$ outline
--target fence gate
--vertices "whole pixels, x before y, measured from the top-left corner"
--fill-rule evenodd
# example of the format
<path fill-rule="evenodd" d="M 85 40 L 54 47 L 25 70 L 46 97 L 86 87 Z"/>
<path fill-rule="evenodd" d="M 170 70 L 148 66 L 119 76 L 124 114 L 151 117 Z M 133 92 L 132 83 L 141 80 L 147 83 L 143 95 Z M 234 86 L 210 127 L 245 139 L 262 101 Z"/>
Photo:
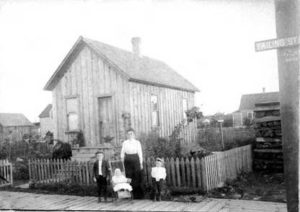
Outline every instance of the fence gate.
<path fill-rule="evenodd" d="M 0 187 L 11 185 L 13 184 L 13 178 L 12 167 L 12 163 L 11 163 L 7 160 L 0 160 Z"/>

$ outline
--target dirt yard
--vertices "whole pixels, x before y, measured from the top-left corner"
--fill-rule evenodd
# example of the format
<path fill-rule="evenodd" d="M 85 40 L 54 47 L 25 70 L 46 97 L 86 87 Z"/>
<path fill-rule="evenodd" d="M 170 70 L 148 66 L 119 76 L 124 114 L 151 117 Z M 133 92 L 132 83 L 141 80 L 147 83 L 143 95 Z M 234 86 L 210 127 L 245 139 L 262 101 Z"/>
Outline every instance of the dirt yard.
<path fill-rule="evenodd" d="M 284 181 L 283 174 L 279 173 L 252 173 L 248 174 L 244 174 L 240 175 L 237 179 L 226 183 L 224 187 L 218 188 L 212 191 L 208 195 L 209 197 L 222 198 L 236 199 L 251 200 L 270 201 L 277 202 L 286 202 L 286 193 Z"/>

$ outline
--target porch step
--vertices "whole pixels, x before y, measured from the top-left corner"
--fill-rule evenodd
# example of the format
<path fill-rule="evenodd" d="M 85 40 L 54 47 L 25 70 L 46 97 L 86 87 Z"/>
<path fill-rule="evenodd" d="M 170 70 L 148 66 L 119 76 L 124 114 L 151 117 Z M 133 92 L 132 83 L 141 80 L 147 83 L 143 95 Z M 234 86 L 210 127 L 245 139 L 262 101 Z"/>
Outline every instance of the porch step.
<path fill-rule="evenodd" d="M 110 159 L 114 156 L 115 152 L 118 152 L 118 148 L 114 148 L 111 144 L 103 144 L 105 145 L 90 147 L 88 146 L 86 147 L 72 148 L 72 160 L 81 161 L 87 161 L 94 160 L 96 159 L 95 154 L 98 151 L 103 151 L 104 153 L 105 158 Z"/>

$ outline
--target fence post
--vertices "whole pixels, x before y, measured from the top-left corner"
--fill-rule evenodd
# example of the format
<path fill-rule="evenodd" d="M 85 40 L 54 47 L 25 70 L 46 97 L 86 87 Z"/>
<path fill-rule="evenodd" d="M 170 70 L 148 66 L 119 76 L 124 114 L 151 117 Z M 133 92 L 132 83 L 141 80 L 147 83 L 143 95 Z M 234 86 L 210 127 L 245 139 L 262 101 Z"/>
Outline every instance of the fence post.
<path fill-rule="evenodd" d="M 31 165 L 31 159 L 29 159 L 28 162 L 29 178 L 30 181 L 32 178 Z"/>
<path fill-rule="evenodd" d="M 13 184 L 13 170 L 12 163 L 9 163 L 10 169 L 10 180 L 12 186 Z"/>
<path fill-rule="evenodd" d="M 201 176 L 201 166 L 199 158 L 197 156 L 196 161 L 196 169 L 197 183 L 198 181 L 197 187 L 200 188 L 201 188 L 202 184 L 201 179 L 202 181 Z"/>
<path fill-rule="evenodd" d="M 196 186 L 196 182 L 195 167 L 195 162 L 193 157 L 190 162 L 191 164 L 191 169 L 192 181 L 192 185 L 194 189 Z"/>
<path fill-rule="evenodd" d="M 176 186 L 176 182 L 175 169 L 174 158 L 171 158 L 170 162 L 171 170 L 172 184 L 175 188 Z"/>
<path fill-rule="evenodd" d="M 182 180 L 182 185 L 185 186 L 186 184 L 186 177 L 185 164 L 184 159 L 182 156 L 180 163 L 181 170 L 182 176 L 181 174 Z"/>
<path fill-rule="evenodd" d="M 85 164 L 86 170 L 86 174 L 85 172 L 87 183 L 88 186 L 90 184 L 89 175 L 89 163 L 88 160 Z"/>
<path fill-rule="evenodd" d="M 177 156 L 175 163 L 176 161 L 176 170 L 177 182 L 177 186 L 180 187 L 181 187 L 181 181 L 180 170 L 179 163 L 179 159 Z"/>
<path fill-rule="evenodd" d="M 188 158 L 185 158 L 185 162 L 187 173 L 186 178 L 187 176 L 187 186 L 189 186 L 190 188 L 191 184 L 191 176 L 190 167 L 190 163 Z"/>
<path fill-rule="evenodd" d="M 203 190 L 206 191 L 208 190 L 207 174 L 206 167 L 206 157 L 203 157 L 201 160 L 201 168 L 202 178 L 202 182 Z"/>

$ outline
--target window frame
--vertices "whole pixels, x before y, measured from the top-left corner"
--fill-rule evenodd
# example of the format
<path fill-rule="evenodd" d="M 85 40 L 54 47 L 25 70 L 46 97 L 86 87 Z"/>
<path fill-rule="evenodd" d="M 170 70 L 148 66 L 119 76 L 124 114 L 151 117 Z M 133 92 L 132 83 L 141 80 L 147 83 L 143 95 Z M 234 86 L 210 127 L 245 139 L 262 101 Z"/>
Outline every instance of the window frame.
<path fill-rule="evenodd" d="M 181 104 L 182 106 L 182 113 L 183 117 L 184 125 L 187 125 L 187 116 L 186 112 L 188 109 L 188 99 L 186 98 L 182 98 Z M 185 105 L 186 107 L 187 108 L 184 107 Z"/>
<path fill-rule="evenodd" d="M 70 97 L 65 97 L 66 114 L 66 119 L 67 127 L 66 125 L 67 131 L 68 132 L 79 132 L 80 130 L 80 125 L 79 108 L 79 100 L 78 96 L 68 96 Z M 76 114 L 77 116 L 77 127 L 73 129 L 70 129 L 70 125 L 69 118 L 70 114 Z M 76 111 L 71 110 L 70 112 L 68 109 L 68 101 L 70 100 L 75 100 L 77 105 L 73 108 L 76 108 Z"/>
<path fill-rule="evenodd" d="M 151 113 L 151 126 L 154 127 L 158 127 L 160 126 L 160 122 L 159 107 L 158 95 L 154 94 L 151 94 L 150 97 Z M 155 114 L 156 117 L 156 123 L 154 123 L 153 116 L 155 112 L 156 116 Z M 153 97 L 157 98 L 156 99 L 156 103 L 153 103 Z M 155 109 L 154 104 L 156 104 L 156 108 Z"/>

